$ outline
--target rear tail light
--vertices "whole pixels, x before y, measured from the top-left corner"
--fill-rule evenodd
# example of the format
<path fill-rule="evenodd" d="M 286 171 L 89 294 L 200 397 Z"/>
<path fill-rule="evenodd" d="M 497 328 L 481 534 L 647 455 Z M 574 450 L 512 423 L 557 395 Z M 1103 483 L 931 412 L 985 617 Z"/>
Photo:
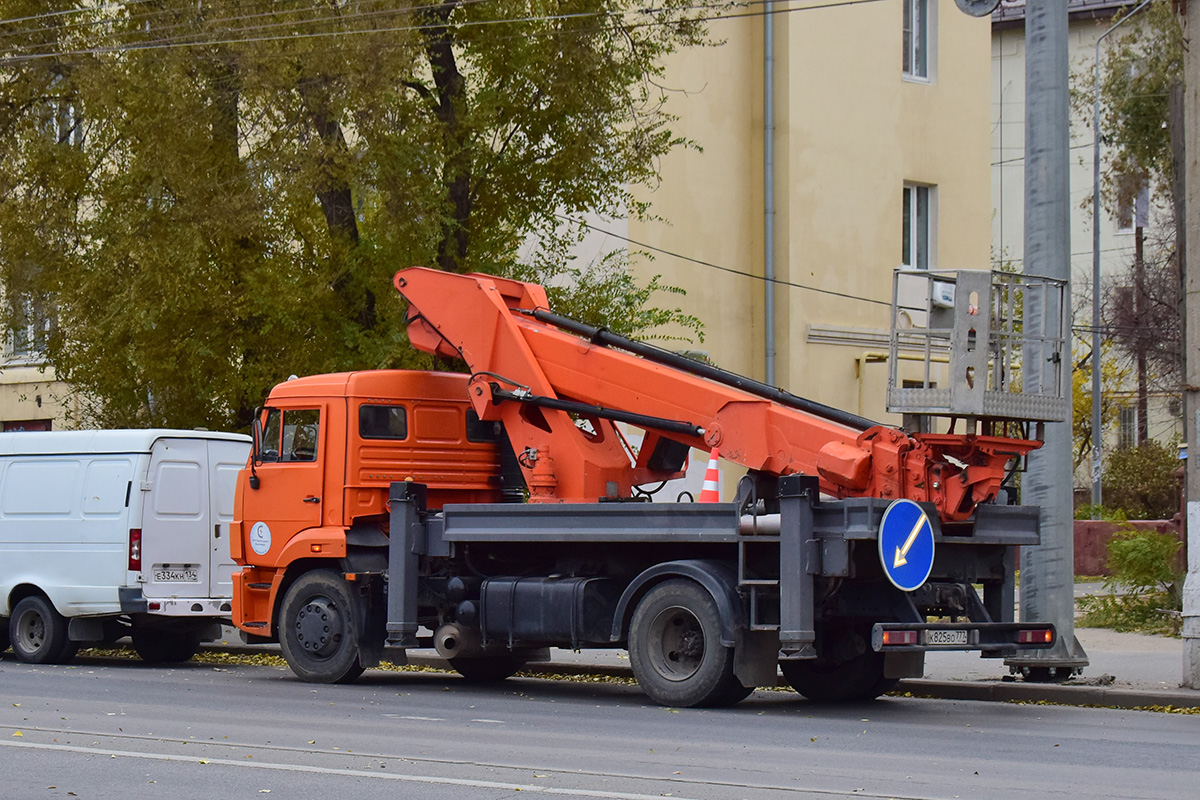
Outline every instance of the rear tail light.
<path fill-rule="evenodd" d="M 129 529 L 128 571 L 141 571 L 142 546 L 141 538 L 142 534 L 141 529 Z"/>
<path fill-rule="evenodd" d="M 1018 631 L 1017 642 L 1021 644 L 1049 644 L 1053 642 L 1054 634 L 1052 629 L 1033 629 L 1031 630 L 1022 630 Z"/>
<path fill-rule="evenodd" d="M 918 635 L 916 631 L 912 630 L 885 630 L 883 633 L 883 646 L 895 646 L 916 645 L 918 640 Z"/>

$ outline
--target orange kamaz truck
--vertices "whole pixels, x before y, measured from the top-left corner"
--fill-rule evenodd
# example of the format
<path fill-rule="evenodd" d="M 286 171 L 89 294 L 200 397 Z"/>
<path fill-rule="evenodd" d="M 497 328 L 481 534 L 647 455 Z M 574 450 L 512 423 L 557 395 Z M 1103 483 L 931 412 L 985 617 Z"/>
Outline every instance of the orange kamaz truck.
<path fill-rule="evenodd" d="M 1038 543 L 1038 509 L 1008 504 L 1006 486 L 1023 456 L 1040 445 L 1030 425 L 1062 414 L 1062 400 L 1047 392 L 1033 398 L 1004 381 L 1020 369 L 1013 347 L 1063 348 L 1060 331 L 1037 337 L 1005 321 L 1019 287 L 990 273 L 959 273 L 930 284 L 916 302 L 897 289 L 893 312 L 909 321 L 892 345 L 949 357 L 949 381 L 970 379 L 962 393 L 930 378 L 907 387 L 909 404 L 977 403 L 942 432 L 908 433 L 551 312 L 542 286 L 487 276 L 412 268 L 396 273 L 395 286 L 408 303 L 408 335 L 413 347 L 464 363 L 468 373 L 382 370 L 296 378 L 274 387 L 255 423 L 253 452 L 239 479 L 232 540 L 234 561 L 233 620 L 249 642 L 277 642 L 296 675 L 313 682 L 349 682 L 384 658 L 401 663 L 410 648 L 436 648 L 466 679 L 503 680 L 552 648 L 626 648 L 637 682 L 655 702 L 676 706 L 731 705 L 781 673 L 802 695 L 819 700 L 871 699 L 903 677 L 920 676 L 929 649 L 975 650 L 994 658 L 1055 643 L 1052 625 L 1013 621 L 1015 546 Z M 682 474 L 693 447 L 745 468 L 732 502 L 653 502 L 653 488 Z M 635 447 L 625 433 L 632 428 L 643 434 Z"/>

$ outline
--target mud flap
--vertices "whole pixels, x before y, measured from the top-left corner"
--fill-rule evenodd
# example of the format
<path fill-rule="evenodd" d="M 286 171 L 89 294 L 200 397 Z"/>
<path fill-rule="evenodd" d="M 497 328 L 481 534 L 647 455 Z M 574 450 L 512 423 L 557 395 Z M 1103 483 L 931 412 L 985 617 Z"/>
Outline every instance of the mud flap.
<path fill-rule="evenodd" d="M 913 678 L 921 678 L 924 674 L 924 652 L 894 652 L 885 654 L 884 661 L 884 677 L 888 679 Z"/>
<path fill-rule="evenodd" d="M 748 687 L 775 687 L 778 682 L 778 655 L 780 644 L 778 631 L 756 631 L 738 630 L 736 636 L 734 667 L 734 675 L 742 685 Z"/>

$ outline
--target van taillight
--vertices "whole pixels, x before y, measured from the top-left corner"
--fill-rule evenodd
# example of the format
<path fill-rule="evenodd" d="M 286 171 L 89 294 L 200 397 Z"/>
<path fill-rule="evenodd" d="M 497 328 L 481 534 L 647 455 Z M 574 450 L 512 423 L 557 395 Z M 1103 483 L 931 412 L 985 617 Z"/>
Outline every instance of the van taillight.
<path fill-rule="evenodd" d="M 141 539 L 142 533 L 141 529 L 130 529 L 129 534 L 128 569 L 131 571 L 141 571 Z"/>

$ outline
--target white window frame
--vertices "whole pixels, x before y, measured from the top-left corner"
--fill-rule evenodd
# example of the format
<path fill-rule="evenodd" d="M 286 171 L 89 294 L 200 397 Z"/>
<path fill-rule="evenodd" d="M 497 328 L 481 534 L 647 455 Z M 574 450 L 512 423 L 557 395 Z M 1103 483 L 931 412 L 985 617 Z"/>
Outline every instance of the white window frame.
<path fill-rule="evenodd" d="M 937 195 L 936 186 L 907 182 L 903 185 L 902 216 L 902 255 L 901 264 L 903 269 L 928 270 L 936 267 L 936 243 Z"/>
<path fill-rule="evenodd" d="M 934 78 L 937 0 L 902 0 L 902 72 L 905 79 L 920 82 L 931 82 Z"/>
<path fill-rule="evenodd" d="M 45 355 L 45 343 L 52 327 L 52 320 L 41 305 L 34 302 L 28 294 L 18 294 L 13 299 L 13 305 L 11 309 L 17 324 L 7 332 L 5 339 L 5 356 L 7 361 L 22 362 L 39 362 Z"/>

